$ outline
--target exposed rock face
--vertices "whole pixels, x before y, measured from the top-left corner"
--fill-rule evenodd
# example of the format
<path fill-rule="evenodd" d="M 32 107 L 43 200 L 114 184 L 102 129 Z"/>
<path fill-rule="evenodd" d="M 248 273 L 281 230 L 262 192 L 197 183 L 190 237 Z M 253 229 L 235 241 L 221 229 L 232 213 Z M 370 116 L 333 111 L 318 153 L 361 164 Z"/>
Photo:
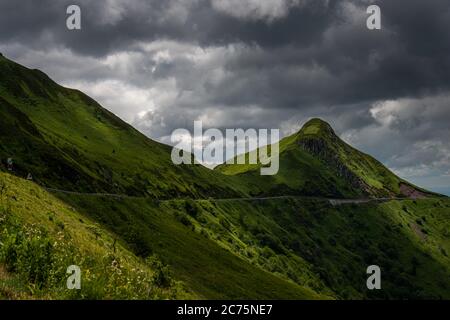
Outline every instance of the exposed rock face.
<path fill-rule="evenodd" d="M 401 185 L 400 183 L 400 193 L 405 196 L 412 199 L 421 199 L 426 198 L 426 194 L 406 184 L 402 183 Z"/>
<path fill-rule="evenodd" d="M 355 188 L 362 190 L 364 193 L 369 194 L 371 193 L 371 188 L 347 167 L 340 159 L 336 152 L 330 148 L 325 140 L 318 138 L 302 138 L 298 143 L 300 147 L 309 153 L 317 157 L 324 162 L 327 166 L 336 171 L 339 176 L 343 178 L 347 181 Z M 333 139 L 335 137 L 334 134 L 330 137 Z"/>

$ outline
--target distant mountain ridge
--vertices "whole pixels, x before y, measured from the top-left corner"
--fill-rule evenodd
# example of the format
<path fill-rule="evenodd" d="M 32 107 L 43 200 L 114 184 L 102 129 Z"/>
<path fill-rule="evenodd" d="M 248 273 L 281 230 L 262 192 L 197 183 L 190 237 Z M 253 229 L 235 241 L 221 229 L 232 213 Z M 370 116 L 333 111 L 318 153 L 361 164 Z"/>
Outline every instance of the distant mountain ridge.
<path fill-rule="evenodd" d="M 280 172 L 272 179 L 277 188 L 269 190 L 268 193 L 279 192 L 302 193 L 312 195 L 322 195 L 340 197 L 407 197 L 418 198 L 437 195 L 417 187 L 397 176 L 374 158 L 355 149 L 340 139 L 329 124 L 322 120 L 316 118 L 310 120 L 296 133 L 283 139 L 279 142 L 280 154 Z M 258 165 L 225 165 L 217 166 L 216 170 L 229 175 L 239 175 L 242 179 L 251 176 L 253 180 L 262 180 L 266 178 L 257 178 L 256 169 Z"/>
<path fill-rule="evenodd" d="M 345 198 L 358 197 L 409 197 L 418 198 L 433 194 L 417 187 L 398 177 L 372 157 L 358 151 L 341 140 L 334 132 L 329 124 L 319 119 L 313 119 L 307 122 L 299 132 L 280 141 L 280 170 L 276 176 L 260 176 L 256 169 L 260 165 L 220 165 L 213 171 L 199 165 L 174 166 L 170 157 L 171 147 L 151 140 L 101 106 L 91 98 L 78 91 L 60 86 L 39 70 L 31 70 L 0 56 L 0 95 L 2 131 L 0 153 L 0 159 L 14 158 L 16 170 L 23 176 L 31 173 L 37 182 L 49 187 L 86 192 L 103 192 L 147 196 L 157 198 L 168 198 L 184 196 L 195 197 L 238 197 L 284 195 L 304 195 Z"/>

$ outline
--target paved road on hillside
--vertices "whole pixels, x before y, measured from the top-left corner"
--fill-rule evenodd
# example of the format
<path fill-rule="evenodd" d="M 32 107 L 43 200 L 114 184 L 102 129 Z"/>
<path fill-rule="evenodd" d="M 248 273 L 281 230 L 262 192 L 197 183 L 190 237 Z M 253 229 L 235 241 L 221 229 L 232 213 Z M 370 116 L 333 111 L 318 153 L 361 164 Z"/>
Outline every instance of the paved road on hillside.
<path fill-rule="evenodd" d="M 404 200 L 407 198 L 372 198 L 360 199 L 362 198 L 354 199 L 342 199 L 322 197 L 302 196 L 291 196 L 288 195 L 284 196 L 259 197 L 235 198 L 219 198 L 197 199 L 192 200 L 208 200 L 217 202 L 234 201 L 260 201 L 282 199 L 292 199 L 315 200 L 327 201 L 334 206 L 346 204 L 360 204 L 374 202 L 383 202 L 393 200 Z M 153 198 L 144 197 L 132 196 L 121 194 L 99 193 L 84 193 L 64 190 L 51 188 L 43 188 L 50 192 L 62 193 L 66 194 L 75 195 L 85 196 L 100 197 L 107 197 L 123 199 L 129 198 L 130 199 L 140 199 L 144 198 L 149 199 L 153 199 Z M 176 200 L 182 200 L 185 198 L 176 198 L 174 199 L 161 199 L 163 200 L 154 199 L 155 200 L 165 202 Z"/>

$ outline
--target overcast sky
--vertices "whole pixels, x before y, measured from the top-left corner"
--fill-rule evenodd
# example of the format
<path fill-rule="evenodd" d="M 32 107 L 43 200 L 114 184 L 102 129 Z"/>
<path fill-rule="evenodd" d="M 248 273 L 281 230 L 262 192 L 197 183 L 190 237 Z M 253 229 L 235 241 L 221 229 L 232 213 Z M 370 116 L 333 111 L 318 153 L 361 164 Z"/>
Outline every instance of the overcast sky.
<path fill-rule="evenodd" d="M 97 100 L 104 106 L 154 139 L 168 143 L 170 133 L 177 128 L 192 128 L 194 120 L 203 120 L 205 126 L 223 128 L 280 128 L 283 135 L 295 132 L 311 117 L 320 117 L 331 123 L 339 135 L 354 146 L 373 155 L 402 177 L 427 188 L 450 194 L 450 0 L 386 0 L 382 1 L 358 0 L 53 0 L 0 0 L 0 51 L 13 60 L 32 68 L 39 68 L 61 84 L 80 89 Z M 66 7 L 71 4 L 80 5 L 82 12 L 82 31 L 69 31 L 66 27 Z M 366 27 L 366 9 L 371 4 L 380 5 L 382 12 L 382 30 L 369 31 Z"/>

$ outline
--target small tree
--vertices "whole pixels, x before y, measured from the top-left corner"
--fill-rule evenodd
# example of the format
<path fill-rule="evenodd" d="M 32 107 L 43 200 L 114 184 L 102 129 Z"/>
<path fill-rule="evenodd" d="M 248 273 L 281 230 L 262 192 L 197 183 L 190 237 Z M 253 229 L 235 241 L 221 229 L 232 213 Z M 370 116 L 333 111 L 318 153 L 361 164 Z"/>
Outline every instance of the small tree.
<path fill-rule="evenodd" d="M 152 255 L 152 256 L 147 257 L 146 261 L 148 265 L 152 268 L 154 273 L 152 281 L 156 286 L 166 288 L 170 287 L 172 283 L 172 279 L 170 271 L 168 266 L 163 263 L 159 259 L 156 255 Z"/>
<path fill-rule="evenodd" d="M 195 201 L 191 199 L 189 199 L 185 201 L 185 209 L 188 215 L 194 218 L 197 218 L 199 211 L 199 209 Z"/>

